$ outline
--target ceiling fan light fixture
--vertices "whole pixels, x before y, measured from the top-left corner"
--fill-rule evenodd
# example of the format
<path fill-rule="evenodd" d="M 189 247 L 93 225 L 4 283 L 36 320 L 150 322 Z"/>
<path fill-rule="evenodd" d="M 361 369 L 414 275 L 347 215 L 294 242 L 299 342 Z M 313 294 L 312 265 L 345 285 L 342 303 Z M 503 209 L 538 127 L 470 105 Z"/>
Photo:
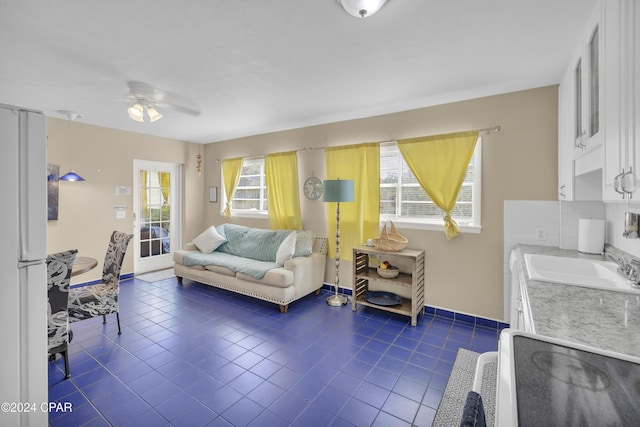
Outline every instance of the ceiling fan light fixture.
<path fill-rule="evenodd" d="M 140 122 L 144 122 L 144 110 L 143 106 L 139 103 L 137 103 L 128 109 L 129 118 L 130 118 L 135 121 Z"/>
<path fill-rule="evenodd" d="M 348 13 L 353 16 L 357 18 L 363 18 L 368 17 L 374 14 L 380 10 L 388 0 L 336 0 L 344 9 Z"/>
<path fill-rule="evenodd" d="M 137 81 L 128 81 L 129 93 L 126 99 L 133 104 L 128 110 L 129 117 L 133 120 L 141 123 L 145 121 L 145 116 L 148 116 L 150 122 L 155 122 L 162 118 L 164 115 L 155 108 L 159 107 L 163 110 L 167 109 L 176 110 L 182 113 L 194 116 L 201 115 L 198 109 L 185 105 L 185 99 L 177 95 L 175 95 L 157 88 L 151 84 Z"/>
<path fill-rule="evenodd" d="M 150 121 L 150 122 L 154 122 L 162 118 L 164 116 L 158 112 L 154 107 L 150 106 L 151 107 L 147 107 L 147 113 L 149 117 Z"/>

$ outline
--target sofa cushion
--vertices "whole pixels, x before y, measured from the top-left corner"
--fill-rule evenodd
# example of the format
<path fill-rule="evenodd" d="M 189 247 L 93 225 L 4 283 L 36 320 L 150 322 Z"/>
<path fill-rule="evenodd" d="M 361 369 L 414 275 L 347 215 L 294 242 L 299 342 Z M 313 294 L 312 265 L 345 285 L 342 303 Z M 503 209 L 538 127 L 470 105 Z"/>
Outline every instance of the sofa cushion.
<path fill-rule="evenodd" d="M 280 267 L 274 262 L 260 261 L 250 258 L 242 257 L 222 252 L 217 251 L 207 254 L 197 251 L 186 251 L 182 257 L 182 265 L 187 266 L 200 265 L 205 267 L 212 266 L 222 266 L 234 272 L 241 272 L 259 279 L 261 279 L 268 270 Z"/>
<path fill-rule="evenodd" d="M 189 266 L 188 268 L 200 271 L 204 271 L 206 267 L 198 265 L 193 265 L 195 266 Z M 178 264 L 180 264 L 179 262 Z"/>
<path fill-rule="evenodd" d="M 276 260 L 275 262 L 281 266 L 288 260 L 292 258 L 294 254 L 296 246 L 296 241 L 297 241 L 295 232 L 290 232 L 289 236 L 284 239 L 279 248 L 276 255 Z"/>
<path fill-rule="evenodd" d="M 268 262 L 275 262 L 278 249 L 285 238 L 289 236 L 292 230 L 270 230 L 247 227 L 228 223 L 224 225 L 224 231 L 227 241 L 218 247 L 217 251 L 241 257 Z"/>
<path fill-rule="evenodd" d="M 276 269 L 269 270 L 261 279 L 257 279 L 243 273 L 237 273 L 236 276 L 238 279 L 261 284 L 278 287 L 285 288 L 290 286 L 294 284 L 294 275 L 292 271 L 287 270 L 283 268 L 274 268 Z"/>
<path fill-rule="evenodd" d="M 223 275 L 233 277 L 237 274 L 235 272 L 225 267 L 216 265 L 208 265 L 204 267 L 204 269 Z"/>
<path fill-rule="evenodd" d="M 186 253 L 193 251 L 197 251 L 197 247 L 192 243 L 190 243 L 184 246 L 190 246 L 190 249 L 176 250 L 173 254 L 173 259 L 175 263 L 184 265 L 183 258 Z M 204 266 L 200 265 L 193 265 L 195 266 L 191 266 L 191 268 L 202 270 L 204 270 Z"/>
<path fill-rule="evenodd" d="M 306 230 L 304 231 L 296 231 L 296 246 L 295 251 L 293 257 L 308 256 L 312 254 L 313 246 L 313 242 L 314 238 L 312 230 Z"/>
<path fill-rule="evenodd" d="M 200 251 L 204 253 L 210 253 L 217 249 L 221 245 L 226 241 L 225 237 L 220 235 L 217 231 L 215 226 L 211 226 L 194 239 L 193 238 L 193 242 Z"/>

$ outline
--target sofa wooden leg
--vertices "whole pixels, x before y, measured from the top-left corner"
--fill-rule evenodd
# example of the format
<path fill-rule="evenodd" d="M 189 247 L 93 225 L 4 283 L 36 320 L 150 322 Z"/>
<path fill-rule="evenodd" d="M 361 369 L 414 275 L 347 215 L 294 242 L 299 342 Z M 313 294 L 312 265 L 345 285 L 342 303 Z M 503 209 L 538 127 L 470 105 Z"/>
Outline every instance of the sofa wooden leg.
<path fill-rule="evenodd" d="M 318 288 L 315 292 L 316 297 L 317 296 L 320 295 L 321 288 Z"/>
<path fill-rule="evenodd" d="M 176 276 L 176 280 L 177 278 L 178 283 L 182 284 L 183 280 L 183 278 L 179 276 Z"/>
<path fill-rule="evenodd" d="M 288 304 L 286 305 L 280 305 L 280 312 L 282 313 L 286 313 L 288 310 Z"/>

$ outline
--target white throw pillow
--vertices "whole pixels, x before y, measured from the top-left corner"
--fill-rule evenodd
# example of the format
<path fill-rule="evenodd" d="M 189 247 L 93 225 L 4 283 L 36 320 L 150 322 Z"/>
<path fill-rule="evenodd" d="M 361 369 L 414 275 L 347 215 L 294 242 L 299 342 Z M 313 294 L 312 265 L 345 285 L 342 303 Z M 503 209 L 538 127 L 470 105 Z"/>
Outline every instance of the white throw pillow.
<path fill-rule="evenodd" d="M 211 226 L 192 241 L 201 252 L 206 253 L 211 253 L 215 250 L 221 245 L 226 242 L 226 239 L 218 233 L 215 226 Z"/>
<path fill-rule="evenodd" d="M 279 248 L 276 255 L 276 263 L 282 266 L 288 260 L 292 258 L 295 251 L 296 245 L 296 231 L 292 232 L 284 239 Z"/>

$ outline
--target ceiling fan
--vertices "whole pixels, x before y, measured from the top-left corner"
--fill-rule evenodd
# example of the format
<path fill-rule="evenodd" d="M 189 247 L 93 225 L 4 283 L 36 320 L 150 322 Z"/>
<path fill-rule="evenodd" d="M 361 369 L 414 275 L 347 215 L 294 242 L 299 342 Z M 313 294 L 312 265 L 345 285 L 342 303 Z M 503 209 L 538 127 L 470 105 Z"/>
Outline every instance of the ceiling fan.
<path fill-rule="evenodd" d="M 169 109 L 193 116 L 198 116 L 201 112 L 193 107 L 187 106 L 185 100 L 176 95 L 160 89 L 148 83 L 135 81 L 129 81 L 127 84 L 129 88 L 128 100 L 134 103 L 128 110 L 129 117 L 133 120 L 139 122 L 144 122 L 145 118 L 145 110 L 151 122 L 158 120 L 164 116 L 157 110 Z"/>

